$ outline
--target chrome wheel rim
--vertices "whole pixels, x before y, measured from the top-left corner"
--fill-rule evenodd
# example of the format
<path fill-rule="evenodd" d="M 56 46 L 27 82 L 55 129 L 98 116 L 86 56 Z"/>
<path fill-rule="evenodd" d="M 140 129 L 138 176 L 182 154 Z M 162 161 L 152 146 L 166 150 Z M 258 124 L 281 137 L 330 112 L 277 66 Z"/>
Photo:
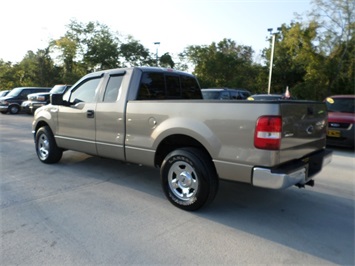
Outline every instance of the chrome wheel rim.
<path fill-rule="evenodd" d="M 46 135 L 45 134 L 41 134 L 38 139 L 37 147 L 38 151 L 38 154 L 41 160 L 44 160 L 48 158 L 49 154 L 49 148 L 50 148 L 48 139 Z"/>
<path fill-rule="evenodd" d="M 170 189 L 175 196 L 179 199 L 185 201 L 189 200 L 195 196 L 198 190 L 198 186 L 199 184 L 197 175 L 195 171 L 192 166 L 184 162 L 180 161 L 174 163 L 171 167 L 169 171 L 168 178 L 168 182 Z"/>
<path fill-rule="evenodd" d="M 13 115 L 14 114 L 18 112 L 19 110 L 20 109 L 16 106 L 11 106 L 10 111 Z"/>

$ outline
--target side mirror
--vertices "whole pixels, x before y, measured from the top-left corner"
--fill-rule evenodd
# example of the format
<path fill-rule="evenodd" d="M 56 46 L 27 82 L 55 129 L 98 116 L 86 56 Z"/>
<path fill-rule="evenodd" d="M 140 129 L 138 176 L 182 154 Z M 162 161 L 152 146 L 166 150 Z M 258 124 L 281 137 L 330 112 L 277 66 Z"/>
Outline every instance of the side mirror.
<path fill-rule="evenodd" d="M 50 103 L 53 105 L 64 105 L 63 96 L 63 94 L 51 94 L 50 97 Z"/>

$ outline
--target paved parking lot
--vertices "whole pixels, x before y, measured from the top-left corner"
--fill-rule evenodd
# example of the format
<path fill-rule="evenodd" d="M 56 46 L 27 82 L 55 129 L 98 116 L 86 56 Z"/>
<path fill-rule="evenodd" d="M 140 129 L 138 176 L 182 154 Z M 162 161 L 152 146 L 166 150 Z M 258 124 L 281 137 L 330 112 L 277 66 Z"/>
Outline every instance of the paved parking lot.
<path fill-rule="evenodd" d="M 186 212 L 172 206 L 165 198 L 160 188 L 159 170 L 91 156 L 71 151 L 65 153 L 60 163 L 53 165 L 44 165 L 36 158 L 31 130 L 32 117 L 27 115 L 0 115 L 0 196 L 1 248 L 0 265 L 95 265 L 142 264 L 187 265 L 195 264 L 212 265 L 259 264 L 354 265 L 354 243 L 355 157 L 353 151 L 335 149 L 333 162 L 318 175 L 314 188 L 299 189 L 295 187 L 280 191 L 255 188 L 242 184 L 221 182 L 219 193 L 211 205 L 197 212 Z"/>

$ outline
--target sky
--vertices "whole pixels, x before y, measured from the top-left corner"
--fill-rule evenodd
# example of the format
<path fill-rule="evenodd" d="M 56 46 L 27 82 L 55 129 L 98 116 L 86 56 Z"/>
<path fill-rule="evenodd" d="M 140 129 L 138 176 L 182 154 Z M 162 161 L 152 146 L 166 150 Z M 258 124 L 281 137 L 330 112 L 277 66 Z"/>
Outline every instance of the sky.
<path fill-rule="evenodd" d="M 312 8 L 310 0 L 114 0 L 103 0 L 99 1 L 83 0 L 63 0 L 59 1 L 45 0 L 14 0 L 0 2 L 0 59 L 13 62 L 20 62 L 29 50 L 35 51 L 46 48 L 51 40 L 60 38 L 67 30 L 66 26 L 73 20 L 84 23 L 92 21 L 107 25 L 112 31 L 117 32 L 125 36 L 130 35 L 148 49 L 155 54 L 157 50 L 159 55 L 169 52 L 173 57 L 184 50 L 188 45 L 209 45 L 213 42 L 217 43 L 225 38 L 231 39 L 239 45 L 251 46 L 255 52 L 256 61 L 262 49 L 268 47 L 267 37 L 269 36 L 268 28 L 275 29 L 285 23 L 289 25 L 295 18 L 295 13 L 304 14 Z M 155 46 L 154 42 L 161 42 Z"/>

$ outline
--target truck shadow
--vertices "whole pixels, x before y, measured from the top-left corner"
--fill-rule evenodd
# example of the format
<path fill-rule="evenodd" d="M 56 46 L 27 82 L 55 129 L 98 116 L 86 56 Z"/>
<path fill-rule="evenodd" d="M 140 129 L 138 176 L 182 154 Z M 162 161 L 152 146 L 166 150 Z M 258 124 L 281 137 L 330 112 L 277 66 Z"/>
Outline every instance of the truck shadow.
<path fill-rule="evenodd" d="M 207 219 L 231 228 L 260 238 L 261 242 L 270 241 L 325 260 L 337 264 L 345 265 L 354 263 L 354 199 L 328 194 L 321 189 L 317 189 L 318 184 L 322 189 L 322 183 L 320 179 L 314 188 L 299 189 L 295 187 L 284 190 L 272 190 L 257 188 L 244 184 L 221 181 L 219 191 L 213 203 L 198 211 L 187 214 L 203 219 Z M 112 160 L 93 157 L 73 152 L 69 157 L 64 156 L 60 164 L 65 165 L 70 164 L 76 166 L 73 168 L 84 167 L 86 178 L 94 178 L 101 182 L 107 182 L 143 192 L 162 200 L 167 201 L 161 189 L 158 169 L 119 162 Z M 255 247 L 255 254 L 257 254 L 260 247 Z M 177 215 L 184 211 L 176 210 Z M 175 208 L 171 204 L 170 208 Z"/>

